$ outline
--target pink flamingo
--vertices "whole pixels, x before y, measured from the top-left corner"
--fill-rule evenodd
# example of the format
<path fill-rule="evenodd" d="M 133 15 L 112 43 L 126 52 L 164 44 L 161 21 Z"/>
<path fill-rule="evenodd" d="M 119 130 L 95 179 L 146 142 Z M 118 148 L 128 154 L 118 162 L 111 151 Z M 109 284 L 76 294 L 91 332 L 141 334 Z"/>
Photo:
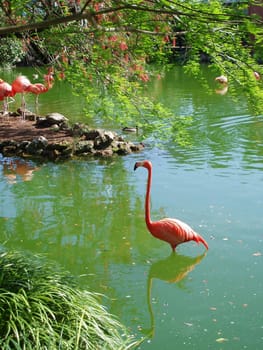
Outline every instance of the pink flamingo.
<path fill-rule="evenodd" d="M 13 91 L 12 86 L 8 83 L 1 79 L 0 80 L 0 101 L 3 101 L 3 115 L 9 114 L 8 113 L 8 97 L 11 97 L 13 93 Z"/>
<path fill-rule="evenodd" d="M 150 161 L 146 160 L 144 161 L 136 162 L 134 166 L 134 171 L 139 167 L 143 167 L 148 170 L 148 174 L 147 187 L 145 201 L 145 219 L 147 227 L 150 233 L 155 237 L 161 240 L 165 241 L 171 245 L 173 252 L 179 244 L 190 241 L 194 241 L 198 243 L 202 243 L 208 250 L 208 245 L 206 241 L 197 233 L 189 226 L 185 223 L 177 219 L 169 218 L 165 218 L 158 221 L 152 222 L 150 216 L 150 194 L 152 175 L 152 165 Z"/>
<path fill-rule="evenodd" d="M 12 82 L 12 96 L 13 96 L 18 93 L 20 93 L 22 94 L 21 105 L 22 115 L 22 119 L 25 119 L 25 109 L 26 105 L 25 103 L 25 99 L 24 95 L 27 90 L 28 87 L 31 83 L 29 79 L 26 76 L 20 75 Z"/>
<path fill-rule="evenodd" d="M 28 92 L 32 93 L 36 95 L 35 105 L 37 106 L 38 105 L 38 101 L 39 95 L 46 92 L 53 87 L 53 83 L 54 79 L 53 74 L 53 68 L 49 68 L 48 73 L 47 75 L 44 75 L 44 79 L 45 83 L 44 84 L 40 83 L 31 84 L 27 87 L 26 92 Z"/>

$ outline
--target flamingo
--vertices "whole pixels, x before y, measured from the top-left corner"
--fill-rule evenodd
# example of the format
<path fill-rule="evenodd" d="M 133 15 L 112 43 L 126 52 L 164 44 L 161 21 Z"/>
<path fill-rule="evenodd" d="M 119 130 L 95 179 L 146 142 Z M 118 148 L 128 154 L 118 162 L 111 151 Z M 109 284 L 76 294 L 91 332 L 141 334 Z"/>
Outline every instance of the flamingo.
<path fill-rule="evenodd" d="M 25 119 L 25 109 L 26 105 L 25 103 L 25 99 L 24 95 L 27 90 L 28 87 L 31 83 L 29 79 L 26 76 L 20 75 L 12 82 L 12 96 L 13 96 L 17 93 L 21 93 L 22 95 L 21 105 L 22 115 L 22 119 Z"/>
<path fill-rule="evenodd" d="M 53 74 L 53 68 L 49 68 L 48 73 L 47 75 L 44 75 L 45 84 L 40 83 L 30 84 L 25 91 L 30 92 L 36 95 L 35 104 L 37 108 L 38 104 L 38 99 L 40 94 L 43 93 L 47 92 L 49 89 L 53 87 L 53 83 L 54 79 Z"/>
<path fill-rule="evenodd" d="M 152 175 L 152 165 L 150 161 L 144 159 L 144 161 L 135 162 L 134 169 L 135 170 L 139 167 L 145 167 L 148 171 L 147 187 L 145 201 L 145 219 L 147 227 L 149 231 L 153 236 L 170 244 L 173 252 L 174 252 L 177 246 L 178 245 L 185 242 L 192 241 L 192 240 L 198 243 L 202 243 L 208 250 L 208 245 L 206 241 L 197 233 L 189 226 L 185 223 L 177 219 L 169 218 L 165 218 L 155 222 L 151 221 L 150 212 L 150 194 Z"/>
<path fill-rule="evenodd" d="M 1 79 L 0 80 L 0 101 L 3 101 L 3 115 L 9 114 L 8 113 L 8 97 L 11 97 L 13 92 L 12 86 L 8 83 Z"/>
<path fill-rule="evenodd" d="M 255 71 L 253 73 L 256 80 L 260 80 L 261 78 L 259 73 Z"/>
<path fill-rule="evenodd" d="M 217 81 L 221 84 L 225 85 L 228 84 L 228 78 L 226 76 L 222 75 L 217 77 L 216 76 L 215 81 Z"/>

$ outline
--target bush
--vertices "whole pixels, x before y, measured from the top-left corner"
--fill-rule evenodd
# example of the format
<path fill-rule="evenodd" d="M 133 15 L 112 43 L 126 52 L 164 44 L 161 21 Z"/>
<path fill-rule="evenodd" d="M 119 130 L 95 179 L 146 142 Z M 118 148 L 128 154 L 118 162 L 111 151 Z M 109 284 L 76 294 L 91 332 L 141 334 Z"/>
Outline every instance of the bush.
<path fill-rule="evenodd" d="M 129 349 L 135 345 L 123 326 L 99 304 L 94 294 L 77 288 L 68 274 L 59 270 L 40 257 L 29 257 L 17 252 L 5 252 L 0 255 L 0 346 L 1 350 L 10 349 L 68 349 L 98 349 Z"/>

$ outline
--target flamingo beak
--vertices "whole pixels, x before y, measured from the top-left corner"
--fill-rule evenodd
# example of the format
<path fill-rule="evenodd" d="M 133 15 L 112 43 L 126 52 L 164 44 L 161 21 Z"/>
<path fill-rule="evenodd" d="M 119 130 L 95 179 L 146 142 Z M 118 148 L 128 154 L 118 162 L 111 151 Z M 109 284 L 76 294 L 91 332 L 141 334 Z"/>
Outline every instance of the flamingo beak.
<path fill-rule="evenodd" d="M 138 166 L 138 162 L 136 162 L 134 166 L 134 171 L 138 168 L 139 164 Z"/>

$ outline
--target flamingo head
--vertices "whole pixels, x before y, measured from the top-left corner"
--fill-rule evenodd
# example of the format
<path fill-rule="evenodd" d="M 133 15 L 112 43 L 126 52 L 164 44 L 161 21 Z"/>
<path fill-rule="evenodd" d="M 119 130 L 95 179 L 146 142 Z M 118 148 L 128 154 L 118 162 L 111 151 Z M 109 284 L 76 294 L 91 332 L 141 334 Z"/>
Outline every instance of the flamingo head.
<path fill-rule="evenodd" d="M 134 171 L 139 167 L 143 167 L 148 169 L 148 171 L 151 167 L 152 169 L 152 165 L 150 161 L 149 160 L 145 160 L 143 161 L 139 161 L 135 163 L 134 167 Z"/>
<path fill-rule="evenodd" d="M 217 77 L 216 76 L 215 81 L 216 81 L 220 83 L 221 84 L 227 84 L 228 82 L 228 78 L 226 76 L 222 75 Z"/>

